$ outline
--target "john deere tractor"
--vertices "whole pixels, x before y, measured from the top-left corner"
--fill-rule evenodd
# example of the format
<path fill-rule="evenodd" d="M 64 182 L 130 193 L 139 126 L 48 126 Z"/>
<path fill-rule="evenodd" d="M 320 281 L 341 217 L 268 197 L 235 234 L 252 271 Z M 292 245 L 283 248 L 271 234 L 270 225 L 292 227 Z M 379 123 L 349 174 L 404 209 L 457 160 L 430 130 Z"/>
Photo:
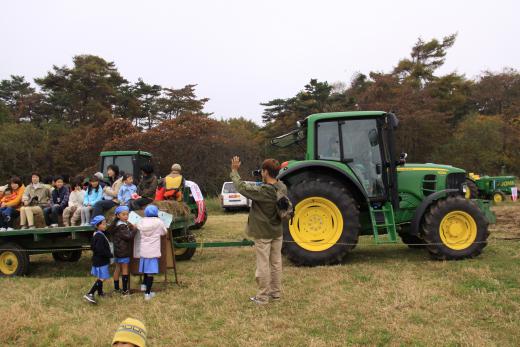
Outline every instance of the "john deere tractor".
<path fill-rule="evenodd" d="M 425 248 L 436 259 L 451 260 L 475 257 L 481 253 L 486 244 L 489 233 L 487 224 L 495 222 L 495 215 L 489 210 L 489 201 L 465 199 L 466 171 L 448 165 L 426 164 L 406 164 L 406 154 L 397 155 L 394 146 L 394 133 L 399 125 L 395 114 L 376 111 L 313 114 L 298 124 L 298 129 L 272 140 L 272 144 L 279 147 L 285 147 L 295 143 L 306 144 L 305 160 L 294 160 L 284 163 L 279 177 L 288 186 L 289 196 L 295 207 L 294 217 L 284 225 L 284 253 L 293 263 L 310 266 L 341 263 L 346 255 L 355 248 L 360 235 L 373 235 L 376 244 L 397 243 L 399 238 L 411 248 Z"/>

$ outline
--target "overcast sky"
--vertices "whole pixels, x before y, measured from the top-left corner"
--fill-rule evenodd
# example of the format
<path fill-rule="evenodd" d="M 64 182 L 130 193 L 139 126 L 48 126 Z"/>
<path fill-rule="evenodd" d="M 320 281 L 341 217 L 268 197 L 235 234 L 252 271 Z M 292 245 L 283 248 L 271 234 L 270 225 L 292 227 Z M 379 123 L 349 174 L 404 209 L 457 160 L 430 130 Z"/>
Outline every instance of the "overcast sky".
<path fill-rule="evenodd" d="M 189 84 L 198 84 L 197 96 L 210 98 L 205 111 L 213 112 L 217 118 L 243 116 L 259 123 L 263 108 L 258 104 L 276 98 L 294 96 L 312 77 L 332 82 L 342 81 L 348 83 L 355 72 L 390 71 L 401 58 L 407 56 L 418 37 L 425 39 L 438 38 L 457 32 L 457 41 L 448 54 L 446 64 L 441 73 L 456 71 L 473 78 L 485 69 L 500 70 L 505 66 L 520 69 L 520 1 L 340 1 L 265 1 L 215 1 L 128 1 L 37 1 L 3 1 L 0 5 L 1 48 L 0 53 L 0 80 L 12 74 L 23 75 L 30 79 L 42 76 L 54 65 L 71 65 L 73 55 L 94 54 L 114 62 L 124 77 L 134 82 L 141 76 L 145 82 L 176 88 Z"/>

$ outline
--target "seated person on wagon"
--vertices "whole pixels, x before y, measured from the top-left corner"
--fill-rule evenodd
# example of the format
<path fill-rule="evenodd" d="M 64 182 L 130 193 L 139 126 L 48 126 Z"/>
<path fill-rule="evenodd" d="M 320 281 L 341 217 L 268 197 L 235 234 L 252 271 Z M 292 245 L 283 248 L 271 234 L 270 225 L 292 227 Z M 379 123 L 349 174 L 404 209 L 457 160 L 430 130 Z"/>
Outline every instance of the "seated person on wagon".
<path fill-rule="evenodd" d="M 54 185 L 55 187 L 51 194 L 51 203 L 49 207 L 43 209 L 46 225 L 52 227 L 58 227 L 59 216 L 60 216 L 68 205 L 70 192 L 68 187 L 64 185 L 64 180 L 61 176 L 54 179 Z"/>
<path fill-rule="evenodd" d="M 109 178 L 109 185 L 103 186 L 103 200 L 99 201 L 93 206 L 92 217 L 95 217 L 99 215 L 103 215 L 105 211 L 107 211 L 114 207 L 119 205 L 118 196 L 119 191 L 123 183 L 123 179 L 120 175 L 119 167 L 116 165 L 109 165 L 107 169 L 107 173 Z"/>
<path fill-rule="evenodd" d="M 171 173 L 164 178 L 159 184 L 159 186 L 157 189 L 155 200 L 169 200 L 182 201 L 183 197 L 184 180 L 181 174 L 182 169 L 179 164 L 173 164 L 171 169 Z"/>
<path fill-rule="evenodd" d="M 129 206 L 131 210 L 139 210 L 143 208 L 147 205 L 153 202 L 158 184 L 157 176 L 154 173 L 154 167 L 150 164 L 145 164 L 141 169 L 142 176 L 140 181 L 138 187 L 137 193 L 139 197 L 136 199 L 130 201 Z"/>
<path fill-rule="evenodd" d="M 10 186 L 8 191 L 6 190 L 4 195 L 0 201 L 0 231 L 9 231 L 13 230 L 13 220 L 19 216 L 19 210 L 21 205 L 22 197 L 25 187 L 19 177 L 13 176 L 10 181 Z"/>
<path fill-rule="evenodd" d="M 47 185 L 40 183 L 40 175 L 37 173 L 33 173 L 31 177 L 31 184 L 27 186 L 22 197 L 22 201 L 23 205 L 20 210 L 20 224 L 22 229 L 35 228 L 34 217 L 38 215 L 43 217 L 43 208 L 48 207 L 51 199 L 51 190 Z"/>

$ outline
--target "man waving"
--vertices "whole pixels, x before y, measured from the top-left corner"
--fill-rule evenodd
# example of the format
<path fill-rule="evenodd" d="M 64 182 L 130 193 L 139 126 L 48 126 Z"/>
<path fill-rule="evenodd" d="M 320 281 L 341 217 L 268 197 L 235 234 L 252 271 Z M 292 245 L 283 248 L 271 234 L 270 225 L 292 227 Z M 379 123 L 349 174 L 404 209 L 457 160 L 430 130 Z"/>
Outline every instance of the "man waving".
<path fill-rule="evenodd" d="M 277 191 L 288 193 L 285 184 L 276 178 L 280 169 L 280 163 L 274 159 L 267 159 L 262 163 L 261 174 L 263 183 L 259 185 L 247 184 L 241 180 L 238 170 L 241 164 L 239 157 L 235 156 L 231 162 L 231 178 L 237 191 L 244 196 L 252 200 L 247 227 L 247 232 L 250 237 L 254 238 L 256 254 L 256 271 L 255 275 L 258 286 L 257 295 L 249 299 L 257 304 L 266 304 L 271 300 L 279 300 L 281 296 L 282 258 L 281 254 L 282 242 L 282 222 L 277 209 Z"/>

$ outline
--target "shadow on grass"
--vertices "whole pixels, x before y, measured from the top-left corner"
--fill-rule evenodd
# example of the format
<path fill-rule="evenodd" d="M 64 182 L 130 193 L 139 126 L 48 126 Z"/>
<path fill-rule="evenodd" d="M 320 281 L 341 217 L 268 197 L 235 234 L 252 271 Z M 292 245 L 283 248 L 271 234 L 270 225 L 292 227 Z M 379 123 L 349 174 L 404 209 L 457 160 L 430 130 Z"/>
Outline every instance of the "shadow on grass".
<path fill-rule="evenodd" d="M 30 261 L 29 276 L 33 278 L 42 278 L 85 277 L 90 276 L 91 264 L 90 254 L 86 254 L 84 253 L 79 261 L 75 262 L 58 262 L 53 259 L 51 255 L 41 255 L 31 256 Z"/>
<path fill-rule="evenodd" d="M 341 264 L 345 265 L 352 264 L 361 264 L 365 263 L 376 264 L 405 261 L 410 262 L 421 262 L 430 261 L 431 257 L 425 249 L 412 249 L 400 244 L 392 245 L 377 245 L 363 244 L 358 246 L 345 257 Z"/>

